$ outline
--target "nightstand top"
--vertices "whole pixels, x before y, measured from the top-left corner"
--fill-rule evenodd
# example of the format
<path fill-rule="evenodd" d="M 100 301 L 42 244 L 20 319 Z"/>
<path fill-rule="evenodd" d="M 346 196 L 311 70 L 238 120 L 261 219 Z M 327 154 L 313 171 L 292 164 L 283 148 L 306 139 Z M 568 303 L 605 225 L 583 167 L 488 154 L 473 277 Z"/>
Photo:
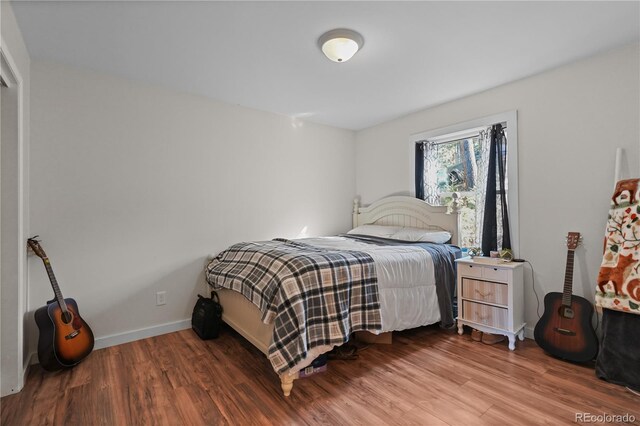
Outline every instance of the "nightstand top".
<path fill-rule="evenodd" d="M 483 267 L 505 268 L 508 269 L 516 269 L 523 266 L 525 264 L 522 262 L 505 262 L 500 259 L 494 258 L 481 257 L 479 258 L 464 257 L 455 260 L 456 263 L 475 265 Z"/>

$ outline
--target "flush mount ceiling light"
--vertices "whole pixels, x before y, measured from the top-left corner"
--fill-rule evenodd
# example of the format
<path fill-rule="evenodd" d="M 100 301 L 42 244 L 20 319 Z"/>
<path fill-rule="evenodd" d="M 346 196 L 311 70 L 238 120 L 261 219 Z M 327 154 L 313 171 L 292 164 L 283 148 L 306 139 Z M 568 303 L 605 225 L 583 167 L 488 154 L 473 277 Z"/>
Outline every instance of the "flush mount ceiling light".
<path fill-rule="evenodd" d="M 355 55 L 359 49 L 361 49 L 364 43 L 363 37 L 358 33 L 352 30 L 346 29 L 334 29 L 325 33 L 319 38 L 318 43 L 319 46 L 328 59 L 335 62 L 345 62 Z"/>

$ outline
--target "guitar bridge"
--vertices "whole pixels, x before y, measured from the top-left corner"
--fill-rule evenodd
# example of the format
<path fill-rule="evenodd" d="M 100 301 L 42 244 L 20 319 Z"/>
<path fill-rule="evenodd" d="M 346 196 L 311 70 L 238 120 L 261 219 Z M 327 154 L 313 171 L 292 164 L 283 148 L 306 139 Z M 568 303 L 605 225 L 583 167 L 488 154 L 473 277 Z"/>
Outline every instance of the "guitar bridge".
<path fill-rule="evenodd" d="M 555 327 L 554 330 L 555 331 L 561 334 L 569 336 L 574 336 L 577 334 L 573 331 L 561 328 Z"/>
<path fill-rule="evenodd" d="M 71 333 L 65 336 L 65 339 L 68 340 L 75 338 L 80 332 L 79 330 L 76 330 Z"/>

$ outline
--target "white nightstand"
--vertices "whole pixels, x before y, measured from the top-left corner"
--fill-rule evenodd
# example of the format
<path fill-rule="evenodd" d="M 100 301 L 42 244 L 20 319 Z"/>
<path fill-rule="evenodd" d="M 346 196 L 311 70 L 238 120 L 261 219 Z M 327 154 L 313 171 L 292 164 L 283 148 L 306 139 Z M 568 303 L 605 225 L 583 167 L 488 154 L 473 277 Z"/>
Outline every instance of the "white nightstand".
<path fill-rule="evenodd" d="M 473 328 L 484 332 L 503 335 L 509 337 L 509 350 L 515 350 L 515 338 L 524 339 L 524 316 L 523 263 L 507 262 L 499 262 L 493 259 L 472 259 L 468 257 L 456 260 L 457 265 L 458 327 L 458 334 L 463 335 L 463 325 L 467 325 Z"/>

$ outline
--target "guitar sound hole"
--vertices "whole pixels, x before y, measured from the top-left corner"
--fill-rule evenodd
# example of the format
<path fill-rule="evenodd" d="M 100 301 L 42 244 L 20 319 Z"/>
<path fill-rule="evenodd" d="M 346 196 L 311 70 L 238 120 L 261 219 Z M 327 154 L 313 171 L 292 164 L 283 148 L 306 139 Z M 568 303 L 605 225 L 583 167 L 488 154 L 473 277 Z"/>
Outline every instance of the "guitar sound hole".
<path fill-rule="evenodd" d="M 70 312 L 63 312 L 61 316 L 62 321 L 66 324 L 70 323 L 72 320 L 72 316 Z"/>

